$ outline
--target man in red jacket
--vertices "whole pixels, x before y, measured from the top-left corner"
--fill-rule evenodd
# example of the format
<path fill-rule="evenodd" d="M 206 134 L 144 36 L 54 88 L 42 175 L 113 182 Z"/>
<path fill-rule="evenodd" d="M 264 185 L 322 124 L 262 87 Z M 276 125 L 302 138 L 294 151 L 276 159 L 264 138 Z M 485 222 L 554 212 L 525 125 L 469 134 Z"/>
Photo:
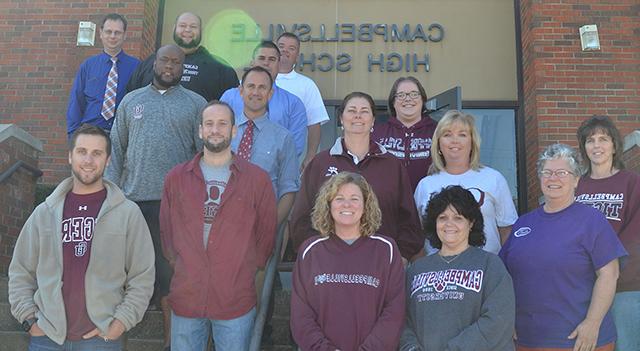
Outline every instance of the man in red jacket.
<path fill-rule="evenodd" d="M 202 350 L 206 345 L 210 328 L 217 351 L 234 350 L 248 350 L 255 317 L 257 300 L 254 279 L 257 269 L 264 267 L 273 249 L 276 230 L 276 200 L 269 176 L 263 170 L 231 153 L 230 142 L 236 132 L 234 113 L 227 104 L 213 100 L 203 110 L 199 133 L 205 145 L 204 151 L 196 155 L 192 160 L 177 166 L 169 172 L 165 180 L 160 216 L 161 236 L 164 253 L 174 270 L 168 301 L 173 311 L 171 319 L 171 350 Z"/>

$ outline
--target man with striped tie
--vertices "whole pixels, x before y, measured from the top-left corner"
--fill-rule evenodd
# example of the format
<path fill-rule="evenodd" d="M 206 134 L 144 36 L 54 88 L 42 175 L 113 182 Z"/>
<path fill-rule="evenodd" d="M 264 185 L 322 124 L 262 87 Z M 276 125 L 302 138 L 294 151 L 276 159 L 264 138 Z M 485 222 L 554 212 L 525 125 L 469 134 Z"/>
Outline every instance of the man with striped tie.
<path fill-rule="evenodd" d="M 101 23 L 100 30 L 100 38 L 103 44 L 103 52 L 87 59 L 81 64 L 76 76 L 71 90 L 67 112 L 67 132 L 69 137 L 81 125 L 86 123 L 100 127 L 107 132 L 111 131 L 117 107 L 126 93 L 126 86 L 129 79 L 140 62 L 137 58 L 128 55 L 121 49 L 126 37 L 127 22 L 125 18 L 118 14 L 113 13 L 105 16 Z"/>

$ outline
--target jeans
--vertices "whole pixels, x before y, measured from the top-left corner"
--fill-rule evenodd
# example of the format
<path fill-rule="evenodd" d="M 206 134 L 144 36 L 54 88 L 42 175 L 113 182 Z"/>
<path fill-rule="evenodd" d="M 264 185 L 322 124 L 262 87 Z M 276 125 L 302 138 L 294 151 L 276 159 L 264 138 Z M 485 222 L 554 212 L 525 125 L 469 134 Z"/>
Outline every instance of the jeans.
<path fill-rule="evenodd" d="M 625 351 L 640 350 L 640 291 L 630 291 L 626 292 L 620 292 L 615 295 L 612 307 L 612 313 L 617 333 L 618 338 L 616 342 L 616 351 Z"/>
<path fill-rule="evenodd" d="M 214 342 L 216 351 L 241 351 L 248 350 L 253 329 L 256 313 L 255 306 L 246 314 L 234 319 L 228 320 L 218 320 L 181 317 L 172 312 L 171 321 L 171 351 L 180 351 L 203 350 L 206 346 L 210 329 Z"/>
<path fill-rule="evenodd" d="M 38 336 L 34 337 L 30 337 L 30 341 L 28 350 L 31 351 L 100 351 L 122 351 L 122 343 L 121 338 L 117 340 L 104 341 L 101 337 L 95 337 L 90 339 L 77 341 L 70 341 L 66 340 L 63 345 L 59 345 L 46 336 Z"/>

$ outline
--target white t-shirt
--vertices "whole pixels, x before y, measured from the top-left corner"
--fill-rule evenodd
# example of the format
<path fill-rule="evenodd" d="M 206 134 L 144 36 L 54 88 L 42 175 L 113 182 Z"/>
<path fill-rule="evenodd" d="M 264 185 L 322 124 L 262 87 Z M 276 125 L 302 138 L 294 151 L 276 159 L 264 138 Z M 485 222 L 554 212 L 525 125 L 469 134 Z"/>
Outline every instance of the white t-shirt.
<path fill-rule="evenodd" d="M 486 238 L 486 243 L 483 250 L 497 254 L 501 247 L 498 227 L 510 226 L 517 220 L 518 216 L 506 179 L 501 173 L 489 167 L 484 166 L 477 171 L 471 169 L 462 174 L 456 175 L 450 174 L 444 171 L 423 178 L 417 186 L 414 197 L 419 214 L 423 219 L 432 193 L 438 192 L 443 188 L 450 185 L 459 185 L 470 191 L 479 203 L 484 222 L 484 230 Z M 427 244 L 428 254 L 437 251 Z"/>
<path fill-rule="evenodd" d="M 329 120 L 329 117 L 320 92 L 317 86 L 312 79 L 293 70 L 288 73 L 279 73 L 276 78 L 276 85 L 281 88 L 297 96 L 303 103 L 305 107 L 308 121 L 307 125 L 309 126 L 319 123 L 323 124 Z"/>

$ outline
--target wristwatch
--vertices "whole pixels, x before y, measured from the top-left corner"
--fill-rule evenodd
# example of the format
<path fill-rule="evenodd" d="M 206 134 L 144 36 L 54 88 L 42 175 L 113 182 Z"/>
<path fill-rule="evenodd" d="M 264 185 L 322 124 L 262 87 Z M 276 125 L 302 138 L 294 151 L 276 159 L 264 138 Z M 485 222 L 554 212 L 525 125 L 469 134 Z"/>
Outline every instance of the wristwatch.
<path fill-rule="evenodd" d="M 28 333 L 32 327 L 38 320 L 37 318 L 33 317 L 32 318 L 26 319 L 26 320 L 22 322 L 22 326 L 24 330 L 24 331 Z"/>

